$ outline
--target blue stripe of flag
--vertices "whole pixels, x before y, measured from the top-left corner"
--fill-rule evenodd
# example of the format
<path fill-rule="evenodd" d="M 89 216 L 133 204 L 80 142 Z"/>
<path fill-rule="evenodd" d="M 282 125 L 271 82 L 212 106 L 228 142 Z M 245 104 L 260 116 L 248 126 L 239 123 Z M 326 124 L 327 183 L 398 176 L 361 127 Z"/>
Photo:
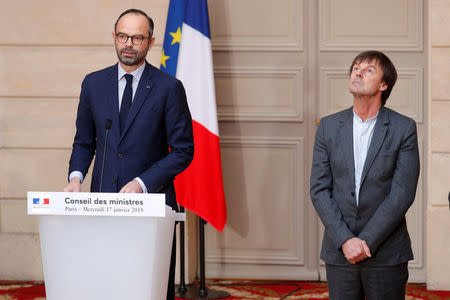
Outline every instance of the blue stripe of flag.
<path fill-rule="evenodd" d="M 173 37 L 169 34 L 177 32 L 179 27 L 181 31 L 183 21 L 186 2 L 186 0 L 170 0 L 169 6 L 164 39 L 163 48 L 165 56 L 169 56 L 170 58 L 166 60 L 166 68 L 161 63 L 160 69 L 165 71 L 175 77 L 177 66 L 180 43 L 176 43 L 172 45 Z"/>
<path fill-rule="evenodd" d="M 176 33 L 179 27 L 181 31 L 183 22 L 197 30 L 210 39 L 210 26 L 209 22 L 207 0 L 170 0 L 166 25 L 163 47 L 164 56 L 169 57 L 165 61 L 166 66 L 161 64 L 160 69 L 174 76 L 176 76 L 179 49 L 180 47 L 180 43 L 176 43 L 172 44 L 173 38 L 170 33 Z"/>
<path fill-rule="evenodd" d="M 184 24 L 185 23 L 188 25 L 197 30 L 210 39 L 210 27 L 208 13 L 208 8 L 206 0 L 186 0 L 187 2 L 185 10 Z"/>
<path fill-rule="evenodd" d="M 33 204 L 39 204 L 40 202 L 40 198 L 33 198 Z"/>

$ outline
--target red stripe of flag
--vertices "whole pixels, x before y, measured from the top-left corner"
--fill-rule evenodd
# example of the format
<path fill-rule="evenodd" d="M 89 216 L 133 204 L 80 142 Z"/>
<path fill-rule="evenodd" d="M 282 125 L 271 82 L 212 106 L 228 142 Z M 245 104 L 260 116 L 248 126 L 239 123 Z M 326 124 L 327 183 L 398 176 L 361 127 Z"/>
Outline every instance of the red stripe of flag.
<path fill-rule="evenodd" d="M 193 121 L 195 151 L 193 160 L 189 167 L 182 173 L 176 177 L 175 184 L 178 203 L 200 216 L 218 230 L 222 231 L 226 222 L 227 214 L 223 186 L 219 138 L 197 122 Z"/>

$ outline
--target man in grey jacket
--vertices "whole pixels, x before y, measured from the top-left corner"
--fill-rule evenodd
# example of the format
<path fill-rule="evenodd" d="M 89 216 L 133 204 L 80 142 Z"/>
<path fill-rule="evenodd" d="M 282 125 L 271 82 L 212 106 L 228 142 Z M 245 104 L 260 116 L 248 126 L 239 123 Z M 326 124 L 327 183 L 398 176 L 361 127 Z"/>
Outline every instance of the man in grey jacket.
<path fill-rule="evenodd" d="M 325 228 L 320 259 L 325 260 L 330 299 L 405 299 L 405 289 L 408 276 L 408 261 L 413 259 L 410 239 L 407 229 L 405 215 L 414 200 L 420 170 L 416 125 L 413 120 L 384 106 L 397 79 L 396 69 L 387 56 L 377 51 L 367 51 L 358 55 L 353 61 L 350 68 L 349 90 L 354 99 L 353 107 L 323 118 L 320 123 L 316 133 L 310 183 L 310 191 L 312 202 Z"/>

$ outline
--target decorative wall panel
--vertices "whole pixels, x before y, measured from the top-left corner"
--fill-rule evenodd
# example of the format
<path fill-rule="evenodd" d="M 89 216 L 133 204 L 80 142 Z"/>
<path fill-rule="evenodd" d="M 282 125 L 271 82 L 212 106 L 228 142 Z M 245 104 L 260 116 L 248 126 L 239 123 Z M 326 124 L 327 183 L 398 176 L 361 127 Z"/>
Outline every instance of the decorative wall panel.
<path fill-rule="evenodd" d="M 359 50 L 374 49 L 396 51 L 422 51 L 423 47 L 423 31 L 422 0 L 380 0 L 376 1 L 368 0 L 342 0 L 338 1 L 328 0 L 320 0 L 319 8 L 320 51 L 333 51 L 346 50 L 350 51 Z"/>
<path fill-rule="evenodd" d="M 210 14 L 211 30 L 211 37 L 214 50 L 224 50 L 265 51 L 277 50 L 284 51 L 303 51 L 304 47 L 303 43 L 304 29 L 304 0 L 287 0 L 271 1 L 249 0 L 244 1 L 240 0 L 208 0 Z"/>
<path fill-rule="evenodd" d="M 295 69 L 251 68 L 215 68 L 215 80 L 219 120 L 281 121 L 292 121 L 303 122 L 304 90 L 304 75 L 303 68 Z"/>
<path fill-rule="evenodd" d="M 206 258 L 207 262 L 220 263 L 268 264 L 285 265 L 304 265 L 304 217 L 303 196 L 304 168 L 302 164 L 304 156 L 304 146 L 303 139 L 281 138 L 239 138 L 221 137 L 224 183 L 227 202 L 227 208 L 229 212 L 227 226 L 220 235 L 214 229 L 207 230 L 207 249 Z"/>

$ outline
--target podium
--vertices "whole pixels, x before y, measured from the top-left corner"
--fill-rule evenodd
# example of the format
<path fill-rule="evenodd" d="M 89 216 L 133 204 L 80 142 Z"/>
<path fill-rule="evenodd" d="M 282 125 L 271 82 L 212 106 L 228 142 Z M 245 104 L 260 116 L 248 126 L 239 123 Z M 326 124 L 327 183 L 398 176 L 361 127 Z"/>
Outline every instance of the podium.
<path fill-rule="evenodd" d="M 38 215 L 42 258 L 47 300 L 81 300 L 116 299 L 151 300 L 166 299 L 167 287 L 175 221 L 184 221 L 186 215 L 175 212 L 165 204 L 164 194 L 129 194 L 28 192 L 28 214 Z"/>

